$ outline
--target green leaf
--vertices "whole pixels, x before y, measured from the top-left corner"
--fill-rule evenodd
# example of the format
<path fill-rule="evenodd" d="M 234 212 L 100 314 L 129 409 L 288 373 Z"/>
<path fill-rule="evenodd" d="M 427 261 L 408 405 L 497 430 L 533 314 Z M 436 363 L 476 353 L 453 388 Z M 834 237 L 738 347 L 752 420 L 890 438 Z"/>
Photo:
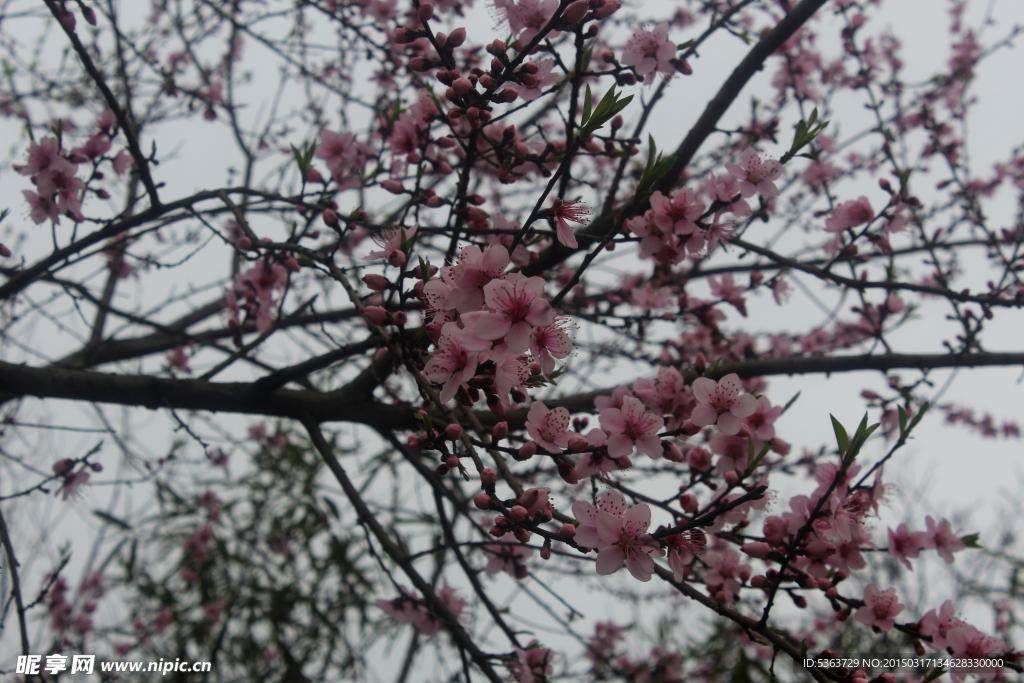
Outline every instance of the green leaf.
<path fill-rule="evenodd" d="M 922 683 L 930 683 L 938 678 L 943 675 L 947 670 L 943 667 L 937 667 L 930 671 L 923 679 Z"/>
<path fill-rule="evenodd" d="M 131 530 L 132 528 L 128 523 L 101 510 L 97 509 L 92 511 L 94 515 L 106 523 L 116 526 L 124 530 Z"/>
<path fill-rule="evenodd" d="M 849 445 L 849 439 L 846 430 L 836 418 L 830 414 L 831 420 L 836 437 L 839 450 L 841 455 L 845 454 Z"/>
<path fill-rule="evenodd" d="M 584 100 L 583 112 L 581 122 L 581 127 L 584 127 L 588 124 L 591 117 L 593 104 L 592 93 L 589 85 L 587 85 Z"/>
<path fill-rule="evenodd" d="M 974 533 L 960 537 L 960 540 L 964 543 L 965 547 L 970 548 L 982 548 L 978 542 L 980 537 L 980 533 Z"/>
<path fill-rule="evenodd" d="M 593 49 L 593 45 L 584 50 L 581 61 L 581 71 L 585 72 L 589 69 L 590 63 L 592 59 Z"/>
<path fill-rule="evenodd" d="M 801 394 L 799 390 L 787 403 L 783 408 L 782 414 L 788 411 L 789 408 L 797 401 Z"/>
<path fill-rule="evenodd" d="M 898 406 L 899 420 L 900 434 L 902 435 L 906 433 L 907 427 L 907 422 L 908 418 L 905 410 L 902 406 Z"/>

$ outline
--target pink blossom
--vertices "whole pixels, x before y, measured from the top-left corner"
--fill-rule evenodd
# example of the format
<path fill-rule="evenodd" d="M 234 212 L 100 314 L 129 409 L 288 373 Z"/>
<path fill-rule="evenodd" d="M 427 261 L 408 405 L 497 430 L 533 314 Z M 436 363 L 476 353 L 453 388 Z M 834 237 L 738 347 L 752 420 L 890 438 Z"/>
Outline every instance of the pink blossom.
<path fill-rule="evenodd" d="M 670 61 L 676 54 L 677 46 L 668 39 L 669 26 L 667 22 L 661 22 L 651 31 L 644 29 L 637 29 L 627 42 L 623 52 L 622 65 L 633 67 L 638 76 L 646 77 L 655 70 L 670 78 L 675 72 L 675 67 Z"/>
<path fill-rule="evenodd" d="M 583 224 L 590 212 L 579 206 L 579 201 L 564 202 L 560 199 L 556 199 L 554 205 L 551 209 L 556 226 L 556 238 L 562 245 L 575 249 L 579 247 L 573 230 L 569 222 Z"/>
<path fill-rule="evenodd" d="M 555 370 L 555 359 L 564 359 L 572 352 L 573 342 L 567 330 L 574 326 L 568 317 L 559 317 L 550 325 L 536 328 L 530 350 L 532 356 L 541 364 L 541 371 L 544 375 L 548 375 Z"/>
<path fill-rule="evenodd" d="M 558 453 L 568 446 L 569 439 L 576 434 L 569 430 L 570 414 L 566 408 L 560 407 L 549 410 L 541 401 L 536 401 L 531 404 L 527 417 L 526 426 L 530 437 L 549 452 Z"/>
<path fill-rule="evenodd" d="M 408 228 L 399 226 L 386 231 L 379 235 L 374 235 L 372 239 L 379 248 L 367 254 L 367 259 L 386 259 L 389 264 L 395 267 L 400 267 L 406 263 L 406 245 L 410 244 L 419 226 Z"/>
<path fill-rule="evenodd" d="M 484 547 L 490 556 L 485 572 L 489 577 L 502 571 L 517 579 L 524 578 L 529 573 L 523 562 L 532 556 L 533 549 L 525 545 L 521 545 L 512 533 L 506 533 L 497 539 L 502 545 L 489 545 Z"/>
<path fill-rule="evenodd" d="M 539 277 L 528 278 L 518 273 L 512 273 L 503 280 L 494 280 L 484 287 L 485 304 L 490 311 L 474 314 L 476 322 L 474 330 L 479 338 L 487 340 L 504 339 L 510 350 L 515 353 L 524 353 L 529 350 L 535 328 L 551 325 L 555 318 L 554 311 L 543 295 L 545 280 Z"/>
<path fill-rule="evenodd" d="M 605 512 L 598 512 L 595 521 L 599 541 L 596 568 L 598 574 L 605 575 L 617 572 L 624 563 L 632 575 L 639 580 L 645 582 L 651 580 L 654 569 L 652 555 L 658 557 L 665 556 L 659 544 L 646 533 L 651 521 L 651 511 L 648 505 L 642 503 L 629 508 L 620 518 Z"/>
<path fill-rule="evenodd" d="M 179 345 L 167 354 L 167 369 L 171 371 L 176 370 L 191 375 L 192 371 L 188 364 L 188 358 L 184 351 L 184 347 Z"/>
<path fill-rule="evenodd" d="M 949 646 L 946 639 L 949 632 L 953 629 L 965 623 L 956 617 L 954 606 L 951 600 L 945 600 L 938 612 L 934 609 L 928 611 L 920 621 L 920 631 L 923 636 L 931 638 L 932 647 L 937 650 L 944 650 Z"/>
<path fill-rule="evenodd" d="M 774 423 L 781 415 L 783 411 L 783 406 L 771 406 L 770 400 L 763 396 L 757 400 L 757 409 L 749 416 L 744 421 L 748 428 L 756 439 L 767 441 L 774 439 L 775 435 Z"/>
<path fill-rule="evenodd" d="M 553 16 L 559 5 L 558 0 L 495 0 L 493 4 L 497 11 L 504 14 L 513 37 L 518 37 L 518 44 L 524 45 L 532 40 Z"/>
<path fill-rule="evenodd" d="M 359 169 L 365 162 L 367 154 L 367 149 L 355 141 L 353 134 L 348 132 L 340 135 L 324 129 L 320 135 L 320 141 L 315 154 L 316 158 L 324 160 L 340 190 L 356 187 L 360 185 Z"/>
<path fill-rule="evenodd" d="M 437 591 L 437 598 L 458 618 L 461 616 L 467 603 L 464 599 L 460 597 L 456 590 L 449 586 L 447 580 L 444 580 L 442 588 Z"/>
<path fill-rule="evenodd" d="M 616 490 L 608 490 L 603 494 L 596 507 L 587 501 L 578 501 L 572 504 L 573 515 L 579 523 L 574 540 L 580 547 L 589 548 L 597 548 L 601 542 L 597 530 L 597 519 L 598 513 L 606 513 L 616 517 L 621 517 L 625 511 L 627 506 L 624 496 Z"/>
<path fill-rule="evenodd" d="M 895 624 L 894 618 L 903 611 L 905 606 L 898 601 L 895 587 L 880 592 L 875 584 L 869 584 L 864 591 L 864 598 L 865 606 L 858 609 L 855 614 L 856 620 L 868 627 L 874 627 L 881 631 L 889 631 Z"/>
<path fill-rule="evenodd" d="M 742 583 L 750 576 L 750 566 L 741 563 L 739 553 L 730 547 L 711 551 L 707 555 L 706 561 L 710 568 L 705 577 L 705 582 L 712 594 L 716 595 L 720 592 L 724 592 L 729 599 L 735 599 L 739 594 Z"/>
<path fill-rule="evenodd" d="M 903 523 L 898 526 L 895 532 L 890 528 L 888 532 L 889 545 L 888 550 L 891 556 L 903 564 L 908 570 L 912 570 L 911 564 L 907 558 L 916 558 L 924 546 L 925 536 L 924 532 L 917 532 L 911 533 L 907 525 Z"/>
<path fill-rule="evenodd" d="M 40 196 L 29 190 L 22 190 L 23 195 L 29 203 L 31 220 L 36 224 L 40 224 L 49 219 L 55 223 L 60 224 L 59 215 L 55 203 L 49 199 Z"/>
<path fill-rule="evenodd" d="M 984 661 L 1007 652 L 1007 644 L 1001 639 L 987 635 L 967 624 L 960 624 L 951 629 L 946 636 L 947 643 L 958 663 L 950 667 L 952 679 L 956 683 L 961 683 L 970 673 L 974 673 L 984 680 L 993 680 L 1002 667 L 992 667 L 978 666 Z M 972 660 L 982 660 L 977 662 Z"/>
<path fill-rule="evenodd" d="M 856 200 L 848 201 L 837 206 L 832 217 L 826 220 L 826 232 L 839 233 L 846 229 L 869 223 L 874 219 L 874 213 L 867 198 L 862 196 Z"/>
<path fill-rule="evenodd" d="M 120 177 L 126 172 L 128 168 L 134 164 L 134 161 L 129 152 L 125 149 L 121 149 L 112 160 L 111 163 L 116 174 Z"/>
<path fill-rule="evenodd" d="M 513 389 L 524 386 L 531 376 L 530 365 L 530 357 L 524 354 L 516 354 L 504 347 L 500 347 L 491 358 L 495 365 L 495 382 L 497 394 L 503 405 L 508 406 L 514 404 L 509 395 Z"/>
<path fill-rule="evenodd" d="M 460 313 L 467 313 L 480 310 L 484 305 L 484 297 L 483 288 L 492 281 L 501 277 L 510 260 L 508 251 L 503 245 L 492 245 L 483 251 L 474 245 L 468 245 L 462 249 L 455 264 L 441 269 L 441 276 L 450 284 L 450 293 L 444 308 L 453 308 Z"/>
<path fill-rule="evenodd" d="M 943 519 L 937 524 L 931 516 L 926 516 L 927 529 L 924 540 L 923 547 L 929 549 L 935 549 L 941 558 L 948 564 L 952 564 L 954 560 L 953 553 L 962 550 L 966 547 L 962 540 L 953 534 L 950 523 L 947 519 Z"/>
<path fill-rule="evenodd" d="M 553 672 L 552 662 L 553 654 L 550 649 L 539 646 L 535 639 L 526 649 L 515 648 L 515 659 L 510 660 L 507 666 L 515 678 L 516 683 L 536 683 L 541 680 L 549 680 L 548 676 Z"/>
<path fill-rule="evenodd" d="M 691 530 L 667 536 L 662 539 L 668 550 L 668 563 L 673 572 L 673 581 L 680 582 L 684 577 L 684 568 L 695 556 L 704 554 L 706 548 L 707 540 L 703 532 L 696 530 Z"/>
<path fill-rule="evenodd" d="M 57 493 L 62 495 L 62 500 L 66 501 L 70 498 L 76 498 L 81 494 L 81 490 L 90 479 L 90 475 L 85 466 L 73 474 L 65 474 L 63 481 Z"/>
<path fill-rule="evenodd" d="M 599 411 L 600 427 L 609 435 L 608 444 L 608 454 L 613 457 L 627 456 L 633 453 L 634 447 L 641 452 L 653 458 L 660 458 L 663 453 L 661 441 L 657 435 L 664 425 L 662 417 L 649 412 L 640 400 L 631 396 L 625 396 L 622 408 L 606 408 Z"/>
<path fill-rule="evenodd" d="M 519 95 L 524 101 L 529 102 L 535 100 L 543 94 L 544 89 L 556 83 L 560 80 L 558 73 L 554 72 L 555 61 L 552 57 L 536 62 L 538 66 L 538 71 L 533 75 L 537 80 L 535 85 L 522 87 L 519 91 Z"/>
<path fill-rule="evenodd" d="M 739 395 L 742 388 L 738 375 L 734 373 L 724 377 L 717 382 L 703 377 L 696 379 L 692 384 L 693 393 L 699 404 L 693 411 L 691 419 L 695 425 L 702 426 L 717 425 L 719 430 L 725 435 L 734 435 L 738 433 L 741 425 L 741 420 L 753 414 L 758 408 L 757 400 L 750 394 Z"/>
<path fill-rule="evenodd" d="M 777 197 L 780 193 L 773 181 L 782 175 L 783 167 L 777 160 L 770 159 L 763 162 L 754 148 L 748 147 L 741 155 L 741 165 L 730 163 L 725 164 L 726 169 L 734 176 L 740 180 L 739 186 L 742 196 L 745 198 L 757 193 L 764 197 Z"/>
<path fill-rule="evenodd" d="M 14 170 L 22 175 L 31 176 L 44 172 L 55 172 L 70 164 L 60 153 L 59 143 L 55 137 L 48 136 L 43 138 L 39 143 L 30 142 L 28 162 L 24 165 L 13 165 Z"/>
<path fill-rule="evenodd" d="M 704 202 L 698 199 L 692 189 L 686 187 L 672 195 L 671 199 L 666 198 L 659 190 L 651 195 L 650 200 L 655 224 L 663 231 L 677 235 L 688 235 L 697 231 L 697 226 L 695 222 L 701 215 L 705 208 Z"/>
<path fill-rule="evenodd" d="M 732 305 L 745 317 L 748 315 L 743 296 L 744 288 L 736 285 L 731 274 L 726 273 L 719 280 L 712 276 L 709 276 L 708 280 L 712 295 Z"/>
<path fill-rule="evenodd" d="M 481 359 L 481 353 L 491 348 L 489 343 L 479 339 L 453 322 L 444 323 L 440 340 L 437 345 L 438 349 L 424 367 L 422 374 L 429 381 L 439 384 L 444 384 L 440 397 L 445 404 L 454 397 L 459 387 L 467 383 L 476 373 L 478 364 Z"/>

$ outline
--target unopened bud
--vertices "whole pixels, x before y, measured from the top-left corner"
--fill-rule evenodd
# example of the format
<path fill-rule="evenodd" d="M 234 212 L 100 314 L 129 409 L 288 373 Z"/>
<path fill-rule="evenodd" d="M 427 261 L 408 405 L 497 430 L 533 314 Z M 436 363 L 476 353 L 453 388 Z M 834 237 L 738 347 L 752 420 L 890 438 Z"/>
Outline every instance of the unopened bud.
<path fill-rule="evenodd" d="M 581 453 L 587 450 L 590 446 L 586 438 L 578 434 L 570 437 L 568 444 L 568 449 L 573 453 Z"/>
<path fill-rule="evenodd" d="M 381 188 L 393 194 L 403 194 L 404 189 L 400 181 L 392 179 L 386 179 L 381 184 Z"/>
<path fill-rule="evenodd" d="M 496 525 L 489 528 L 489 532 L 493 537 L 499 538 L 504 535 L 505 531 Z"/>
<path fill-rule="evenodd" d="M 507 438 L 509 430 L 507 421 L 500 421 L 492 429 L 492 436 L 495 441 L 499 441 L 503 439 Z"/>
<path fill-rule="evenodd" d="M 750 580 L 750 585 L 755 588 L 762 588 L 767 584 L 766 578 L 762 575 L 754 575 Z"/>
<path fill-rule="evenodd" d="M 497 472 L 492 468 L 485 468 L 480 472 L 480 476 L 483 486 L 488 487 L 494 486 L 497 480 Z"/>
<path fill-rule="evenodd" d="M 550 559 L 551 555 L 551 543 L 550 539 L 546 539 L 544 543 L 540 552 L 541 559 L 546 560 Z"/>
<path fill-rule="evenodd" d="M 432 60 L 422 57 L 415 57 L 409 61 L 408 67 L 411 71 L 419 73 L 425 72 L 431 68 L 433 64 Z"/>
<path fill-rule="evenodd" d="M 445 464 L 452 469 L 457 469 L 459 465 L 459 461 L 457 457 L 453 455 L 449 455 L 445 460 Z"/>
<path fill-rule="evenodd" d="M 368 274 L 363 276 L 362 280 L 371 290 L 378 291 L 382 291 L 386 290 L 391 286 L 391 282 L 386 277 L 376 274 Z"/>
<path fill-rule="evenodd" d="M 97 18 L 94 10 L 90 7 L 82 5 L 82 10 L 83 16 L 90 25 L 95 26 L 97 25 Z"/>
<path fill-rule="evenodd" d="M 463 96 L 475 90 L 473 84 L 468 78 L 457 78 L 452 85 L 452 89 L 456 95 Z M 450 96 L 449 99 L 453 99 Z"/>
<path fill-rule="evenodd" d="M 526 529 L 520 527 L 513 530 L 514 535 L 521 543 L 525 543 L 529 542 L 531 536 L 530 532 Z"/>
<path fill-rule="evenodd" d="M 458 27 L 448 37 L 447 45 L 451 47 L 459 47 L 465 42 L 467 34 L 465 27 Z"/>
<path fill-rule="evenodd" d="M 417 32 L 407 28 L 401 27 L 394 32 L 392 39 L 392 42 L 396 44 L 407 44 L 412 42 L 418 38 L 419 36 Z"/>
<path fill-rule="evenodd" d="M 364 308 L 363 317 L 370 323 L 374 325 L 383 325 L 388 320 L 389 315 L 386 309 L 378 306 L 369 306 Z"/>
<path fill-rule="evenodd" d="M 559 532 L 563 538 L 571 539 L 575 537 L 577 531 L 575 525 L 570 523 L 564 523 Z"/>
<path fill-rule="evenodd" d="M 519 93 L 517 89 L 511 86 L 505 88 L 494 96 L 495 101 L 510 103 L 515 101 L 519 97 Z"/>
<path fill-rule="evenodd" d="M 520 523 L 525 522 L 528 516 L 528 512 L 526 508 L 521 505 L 514 505 L 510 510 L 510 515 L 513 520 Z"/>
<path fill-rule="evenodd" d="M 417 14 L 421 22 L 427 22 L 433 17 L 434 9 L 433 5 L 429 3 L 425 3 L 420 5 L 418 9 Z"/>
<path fill-rule="evenodd" d="M 589 8 L 589 0 L 577 0 L 569 5 L 563 14 L 564 21 L 569 24 L 576 24 L 583 20 Z"/>
<path fill-rule="evenodd" d="M 478 509 L 485 510 L 490 509 L 491 501 L 489 494 L 481 492 L 475 495 L 473 499 L 474 504 Z"/>
<path fill-rule="evenodd" d="M 605 0 L 604 4 L 596 10 L 595 14 L 597 19 L 601 20 L 605 19 L 615 13 L 621 7 L 621 3 L 616 0 Z"/>
<path fill-rule="evenodd" d="M 741 549 L 744 554 L 757 559 L 766 559 L 772 548 L 768 543 L 762 542 L 751 542 L 743 545 Z"/>
<path fill-rule="evenodd" d="M 680 505 L 684 511 L 691 514 L 697 511 L 698 507 L 698 502 L 696 497 L 692 494 L 687 493 L 680 495 L 679 500 Z"/>
<path fill-rule="evenodd" d="M 446 438 L 453 441 L 460 439 L 464 432 L 463 428 L 460 424 L 455 423 L 447 425 L 445 432 Z"/>
<path fill-rule="evenodd" d="M 514 455 L 514 459 L 520 461 L 524 461 L 529 459 L 535 455 L 537 450 L 537 445 L 533 442 L 526 442 L 519 448 L 518 452 Z"/>

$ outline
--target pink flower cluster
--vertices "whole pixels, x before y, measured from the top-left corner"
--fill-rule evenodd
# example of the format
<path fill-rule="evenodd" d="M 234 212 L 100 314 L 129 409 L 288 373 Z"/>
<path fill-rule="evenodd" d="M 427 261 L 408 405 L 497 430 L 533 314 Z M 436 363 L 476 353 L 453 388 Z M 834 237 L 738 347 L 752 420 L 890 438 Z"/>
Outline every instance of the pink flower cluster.
<path fill-rule="evenodd" d="M 619 491 L 609 490 L 604 494 L 596 507 L 585 501 L 577 501 L 572 505 L 573 514 L 580 523 L 575 535 L 576 544 L 584 548 L 598 549 L 597 564 L 597 574 L 606 575 L 617 572 L 624 564 L 633 576 L 641 581 L 651 581 L 654 569 L 653 557 L 663 557 L 665 553 L 658 542 L 652 539 L 647 532 L 651 519 L 651 510 L 649 506 L 641 503 L 627 509 L 625 499 Z"/>
<path fill-rule="evenodd" d="M 426 635 L 434 635 L 439 631 L 441 623 L 428 606 L 425 601 L 418 599 L 415 594 L 404 586 L 399 586 L 402 596 L 389 600 L 382 599 L 377 601 L 377 606 L 395 621 L 401 624 L 412 624 L 417 630 Z M 437 597 L 457 618 L 461 616 L 467 602 L 445 581 L 442 587 L 437 590 Z"/>
<path fill-rule="evenodd" d="M 430 381 L 442 385 L 441 400 L 447 402 L 461 390 L 470 399 L 469 388 L 481 389 L 505 406 L 525 400 L 524 385 L 532 375 L 548 374 L 554 370 L 555 359 L 566 359 L 572 348 L 567 321 L 558 319 L 544 294 L 545 282 L 542 278 L 529 278 L 517 273 L 504 273 L 511 257 L 503 245 L 495 244 L 482 251 L 473 245 L 465 247 L 454 264 L 440 269 L 440 276 L 425 282 L 422 291 L 430 319 L 427 328 L 438 349 L 424 367 L 423 376 Z"/>

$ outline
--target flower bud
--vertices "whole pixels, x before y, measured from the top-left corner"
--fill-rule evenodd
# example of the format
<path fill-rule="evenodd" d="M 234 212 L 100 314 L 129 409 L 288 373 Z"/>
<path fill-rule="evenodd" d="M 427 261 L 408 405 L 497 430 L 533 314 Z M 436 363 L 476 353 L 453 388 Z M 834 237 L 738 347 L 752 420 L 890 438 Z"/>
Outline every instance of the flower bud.
<path fill-rule="evenodd" d="M 463 96 L 475 90 L 471 81 L 467 78 L 458 78 L 453 82 L 452 87 L 456 95 Z M 453 99 L 450 96 L 449 99 Z"/>
<path fill-rule="evenodd" d="M 369 306 L 364 308 L 363 317 L 370 323 L 374 325 L 383 325 L 389 318 L 388 312 L 384 308 L 377 306 Z"/>
<path fill-rule="evenodd" d="M 514 505 L 510 510 L 510 515 L 513 520 L 520 523 L 525 522 L 528 516 L 528 512 L 526 508 L 521 505 Z"/>
<path fill-rule="evenodd" d="M 576 525 L 569 523 L 564 523 L 559 532 L 563 538 L 571 539 L 575 537 L 576 533 Z"/>
<path fill-rule="evenodd" d="M 615 13 L 621 7 L 621 3 L 616 0 L 605 0 L 604 4 L 596 10 L 595 14 L 597 19 L 601 20 L 605 19 Z"/>
<path fill-rule="evenodd" d="M 465 42 L 467 34 L 466 29 L 462 27 L 457 28 L 448 36 L 447 45 L 451 47 L 460 47 Z"/>
<path fill-rule="evenodd" d="M 510 86 L 497 93 L 494 97 L 494 101 L 510 103 L 515 101 L 519 96 L 519 91 L 515 88 Z"/>
<path fill-rule="evenodd" d="M 386 277 L 376 274 L 368 274 L 363 276 L 362 280 L 371 290 L 378 291 L 386 291 L 391 285 L 390 281 Z"/>
<path fill-rule="evenodd" d="M 495 441 L 499 441 L 503 439 L 507 438 L 509 430 L 507 421 L 500 421 L 492 429 L 492 436 Z"/>
<path fill-rule="evenodd" d="M 422 73 L 432 68 L 434 62 L 432 60 L 422 57 L 415 57 L 409 61 L 408 67 L 412 72 Z"/>
<path fill-rule="evenodd" d="M 425 3 L 420 5 L 417 12 L 418 17 L 421 22 L 426 22 L 430 20 L 433 16 L 434 12 L 434 8 L 432 4 L 428 3 Z"/>
<path fill-rule="evenodd" d="M 568 444 L 568 449 L 573 453 L 581 453 L 587 450 L 590 446 L 586 438 L 578 434 L 570 437 Z"/>
<path fill-rule="evenodd" d="M 495 55 L 501 54 L 505 54 L 506 48 L 504 42 L 499 39 L 496 39 L 490 43 L 487 48 L 487 51 Z"/>
<path fill-rule="evenodd" d="M 454 107 L 448 111 L 448 115 L 449 119 L 454 120 L 458 119 L 463 115 L 463 111 L 460 108 Z"/>
<path fill-rule="evenodd" d="M 59 460 L 53 464 L 52 469 L 56 475 L 65 475 L 73 466 L 73 461 L 69 459 L 65 458 Z"/>
<path fill-rule="evenodd" d="M 731 487 L 736 486 L 738 483 L 740 478 L 738 473 L 734 471 L 730 471 L 725 474 L 724 477 L 726 484 Z"/>
<path fill-rule="evenodd" d="M 569 24 L 576 24 L 583 20 L 589 8 L 589 0 L 576 0 L 567 7 L 562 16 L 563 20 Z"/>
<path fill-rule="evenodd" d="M 495 525 L 489 529 L 489 533 L 494 537 L 499 538 L 504 535 L 505 531 L 499 527 Z"/>
<path fill-rule="evenodd" d="M 527 442 L 522 445 L 514 456 L 517 461 L 523 461 L 528 460 L 536 454 L 537 446 L 534 442 Z"/>
<path fill-rule="evenodd" d="M 530 150 L 526 143 L 519 141 L 513 145 L 513 152 L 518 159 L 525 159 L 529 154 Z"/>
<path fill-rule="evenodd" d="M 497 472 L 492 468 L 485 468 L 480 472 L 480 476 L 483 486 L 488 487 L 494 486 L 497 480 Z"/>
<path fill-rule="evenodd" d="M 76 20 L 74 14 L 68 12 L 60 17 L 60 23 L 69 31 L 74 31 L 76 26 Z"/>
<path fill-rule="evenodd" d="M 491 501 L 489 494 L 481 492 L 475 495 L 473 499 L 474 504 L 478 509 L 485 510 L 490 509 Z"/>
<path fill-rule="evenodd" d="M 768 543 L 762 542 L 751 542 L 743 545 L 741 549 L 744 554 L 757 559 L 766 559 L 772 548 Z"/>
<path fill-rule="evenodd" d="M 382 181 L 381 185 L 382 189 L 396 195 L 404 193 L 404 189 L 400 181 L 392 179 Z"/>
<path fill-rule="evenodd" d="M 513 533 L 517 539 L 522 543 L 526 543 L 529 542 L 531 536 L 530 532 L 526 529 L 520 527 L 513 530 Z"/>
<path fill-rule="evenodd" d="M 750 585 L 755 588 L 762 588 L 767 584 L 766 578 L 762 575 L 754 575 L 750 580 Z"/>
<path fill-rule="evenodd" d="M 551 543 L 550 539 L 546 539 L 544 543 L 540 552 L 541 559 L 546 560 L 550 559 L 551 555 Z"/>
<path fill-rule="evenodd" d="M 435 468 L 435 473 L 439 476 L 445 476 L 449 473 L 450 469 L 446 464 L 442 464 Z"/>
<path fill-rule="evenodd" d="M 679 500 L 680 505 L 684 511 L 691 514 L 697 511 L 698 507 L 698 502 L 696 497 L 692 494 L 687 493 L 680 495 Z"/>
<path fill-rule="evenodd" d="M 407 44 L 412 42 L 419 37 L 418 32 L 404 27 L 400 27 L 393 33 L 392 42 L 395 44 Z"/>
<path fill-rule="evenodd" d="M 452 454 L 445 459 L 445 463 L 449 468 L 453 469 L 457 469 L 459 465 L 459 461 L 457 457 Z"/>
<path fill-rule="evenodd" d="M 83 16 L 88 23 L 93 26 L 97 26 L 97 20 L 95 12 L 91 7 L 86 6 L 82 5 L 82 12 Z"/>
<path fill-rule="evenodd" d="M 541 80 L 535 75 L 531 73 L 522 73 L 520 77 L 522 84 L 529 88 L 534 88 L 538 86 Z"/>
<path fill-rule="evenodd" d="M 460 424 L 454 423 L 448 425 L 445 430 L 445 434 L 446 438 L 453 441 L 460 439 L 464 432 L 463 428 Z"/>
<path fill-rule="evenodd" d="M 803 609 L 807 607 L 807 603 L 806 599 L 802 596 L 798 595 L 793 595 L 792 599 L 795 605 L 799 608 Z"/>
<path fill-rule="evenodd" d="M 834 587 L 829 587 L 825 592 L 825 596 L 831 600 L 835 600 L 838 596 L 838 590 Z"/>
<path fill-rule="evenodd" d="M 494 81 L 493 77 L 488 74 L 485 74 L 479 77 L 478 81 L 481 86 L 485 88 L 489 88 L 494 85 Z"/>
<path fill-rule="evenodd" d="M 535 62 L 528 62 L 523 64 L 521 68 L 522 71 L 529 74 L 534 74 L 538 73 L 539 69 L 539 65 Z"/>
<path fill-rule="evenodd" d="M 519 504 L 527 508 L 531 507 L 536 504 L 540 496 L 540 490 L 536 488 L 532 488 L 525 491 L 518 499 Z"/>
<path fill-rule="evenodd" d="M 504 69 L 504 65 L 501 60 L 494 56 L 491 61 L 491 69 L 493 73 L 500 73 Z"/>
<path fill-rule="evenodd" d="M 436 41 L 439 48 L 443 48 L 447 45 L 448 38 L 447 34 L 443 32 L 436 32 L 435 37 Z"/>

